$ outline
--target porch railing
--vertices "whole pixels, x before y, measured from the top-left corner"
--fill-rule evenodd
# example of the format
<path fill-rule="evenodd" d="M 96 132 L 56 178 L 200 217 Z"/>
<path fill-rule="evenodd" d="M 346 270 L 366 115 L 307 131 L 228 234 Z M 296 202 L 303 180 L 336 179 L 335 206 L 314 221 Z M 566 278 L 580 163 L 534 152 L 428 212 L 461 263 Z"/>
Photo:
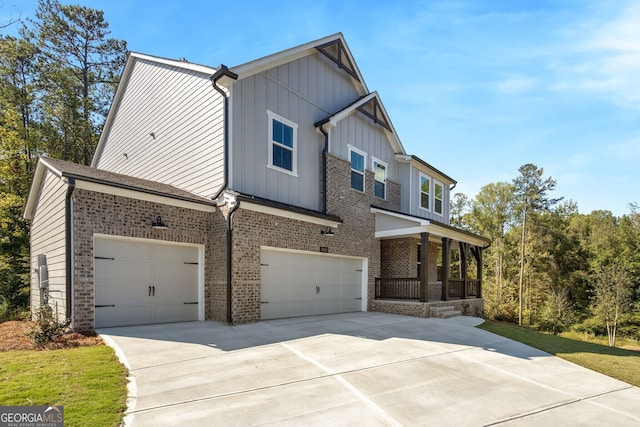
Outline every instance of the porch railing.
<path fill-rule="evenodd" d="M 465 279 L 451 279 L 451 277 L 448 281 L 449 289 L 449 299 L 464 299 L 464 291 Z M 480 280 L 474 279 L 466 279 L 466 284 L 467 288 L 466 297 L 477 297 L 480 292 Z"/>
<path fill-rule="evenodd" d="M 420 299 L 420 280 L 417 278 L 375 278 L 375 299 Z"/>

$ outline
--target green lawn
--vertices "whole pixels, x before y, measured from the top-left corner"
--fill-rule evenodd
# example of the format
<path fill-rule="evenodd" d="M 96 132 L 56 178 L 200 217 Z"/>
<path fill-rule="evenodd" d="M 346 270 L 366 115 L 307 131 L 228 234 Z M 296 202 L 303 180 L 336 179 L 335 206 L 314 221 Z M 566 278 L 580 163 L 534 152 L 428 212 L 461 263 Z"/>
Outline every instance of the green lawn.
<path fill-rule="evenodd" d="M 640 354 L 632 351 L 551 335 L 509 324 L 486 321 L 477 327 L 531 346 L 587 368 L 636 386 L 640 386 Z"/>
<path fill-rule="evenodd" d="M 64 405 L 65 426 L 117 426 L 121 423 L 126 405 L 126 382 L 127 369 L 119 363 L 111 347 L 103 345 L 48 351 L 10 351 L 0 353 L 0 406 L 35 406 Z"/>

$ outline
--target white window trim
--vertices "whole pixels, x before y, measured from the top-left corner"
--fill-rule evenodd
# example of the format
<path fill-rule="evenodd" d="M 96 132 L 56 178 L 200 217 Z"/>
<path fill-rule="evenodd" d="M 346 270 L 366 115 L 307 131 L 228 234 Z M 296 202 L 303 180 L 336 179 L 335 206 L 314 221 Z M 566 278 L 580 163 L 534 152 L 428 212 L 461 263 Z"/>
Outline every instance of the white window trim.
<path fill-rule="evenodd" d="M 283 117 L 267 109 L 268 121 L 268 161 L 267 168 L 283 173 L 297 177 L 298 153 L 297 135 L 298 125 L 294 122 Z M 293 130 L 292 164 L 292 170 L 284 169 L 273 164 L 273 146 L 274 142 L 272 138 L 273 134 L 273 121 L 274 119 L 292 128 Z"/>
<path fill-rule="evenodd" d="M 433 182 L 433 210 L 434 214 L 442 216 L 444 215 L 445 207 L 444 203 L 445 199 L 445 185 L 440 182 L 434 179 Z M 436 193 L 435 188 L 436 184 L 440 185 L 442 188 L 442 200 L 441 198 L 442 203 L 441 205 L 442 211 L 437 213 L 436 208 Z"/>
<path fill-rule="evenodd" d="M 418 205 L 420 210 L 427 212 L 431 212 L 433 205 L 432 201 L 433 187 L 433 178 L 423 173 L 419 173 L 418 190 L 419 188 L 418 197 Z M 422 178 L 426 178 L 429 182 L 429 192 L 428 196 L 429 202 L 429 208 L 423 207 L 421 202 L 422 198 Z"/>
<path fill-rule="evenodd" d="M 366 171 L 367 157 L 367 153 L 347 143 L 348 151 L 348 160 L 351 167 L 351 152 L 355 152 L 363 156 L 363 164 L 364 170 L 362 171 L 363 181 L 363 189 L 361 190 L 356 189 L 349 185 L 349 188 L 355 191 L 362 192 L 362 193 L 366 192 Z M 360 174 L 360 171 L 353 170 L 350 166 L 350 172 L 354 171 Z"/>
<path fill-rule="evenodd" d="M 375 174 L 376 170 L 375 165 L 376 163 L 381 165 L 384 166 L 385 170 L 384 187 L 384 194 L 382 198 L 384 200 L 388 199 L 387 198 L 387 193 L 388 171 L 388 163 L 381 160 L 373 156 L 371 156 L 371 161 L 372 159 L 371 166 L 372 170 L 374 173 L 374 197 L 378 197 L 375 194 L 375 182 L 377 181 L 375 178 Z"/>

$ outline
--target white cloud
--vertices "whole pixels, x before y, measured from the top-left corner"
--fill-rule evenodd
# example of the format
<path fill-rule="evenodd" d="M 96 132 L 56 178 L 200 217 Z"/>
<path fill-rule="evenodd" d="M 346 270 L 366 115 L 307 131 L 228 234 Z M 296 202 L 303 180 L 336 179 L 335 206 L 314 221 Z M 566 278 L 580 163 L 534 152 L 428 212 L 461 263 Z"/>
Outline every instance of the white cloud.
<path fill-rule="evenodd" d="M 519 75 L 514 75 L 506 78 L 496 83 L 495 84 L 496 89 L 500 92 L 511 95 L 516 95 L 533 90 L 535 88 L 537 81 L 536 79 L 525 76 Z"/>

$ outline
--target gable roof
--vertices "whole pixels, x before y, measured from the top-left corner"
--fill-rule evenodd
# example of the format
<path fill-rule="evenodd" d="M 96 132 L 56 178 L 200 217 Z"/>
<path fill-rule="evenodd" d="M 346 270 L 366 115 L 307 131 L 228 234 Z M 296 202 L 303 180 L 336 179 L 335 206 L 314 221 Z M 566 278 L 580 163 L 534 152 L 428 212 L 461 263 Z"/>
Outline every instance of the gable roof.
<path fill-rule="evenodd" d="M 344 38 L 343 33 L 337 33 L 322 38 L 272 54 L 252 61 L 229 68 L 231 72 L 238 75 L 238 79 L 242 79 L 289 62 L 314 54 L 318 52 L 324 55 L 349 74 L 357 91 L 361 96 L 369 93 L 363 77 Z M 218 81 L 223 85 L 228 87 L 233 82 L 229 79 L 222 78 Z"/>
<path fill-rule="evenodd" d="M 373 92 L 361 97 L 352 103 L 322 120 L 315 123 L 313 126 L 320 127 L 326 124 L 335 127 L 337 123 L 356 111 L 358 111 L 370 118 L 377 124 L 383 127 L 384 131 L 396 154 L 405 155 L 406 153 L 404 148 L 396 133 L 392 123 L 383 105 L 377 92 Z"/>
<path fill-rule="evenodd" d="M 32 183 L 25 206 L 24 217 L 31 219 L 37 200 L 45 170 L 49 170 L 62 179 L 66 178 L 116 189 L 127 190 L 179 201 L 205 205 L 215 206 L 215 202 L 170 185 L 129 176 L 94 168 L 57 159 L 41 156 L 38 160 Z"/>

